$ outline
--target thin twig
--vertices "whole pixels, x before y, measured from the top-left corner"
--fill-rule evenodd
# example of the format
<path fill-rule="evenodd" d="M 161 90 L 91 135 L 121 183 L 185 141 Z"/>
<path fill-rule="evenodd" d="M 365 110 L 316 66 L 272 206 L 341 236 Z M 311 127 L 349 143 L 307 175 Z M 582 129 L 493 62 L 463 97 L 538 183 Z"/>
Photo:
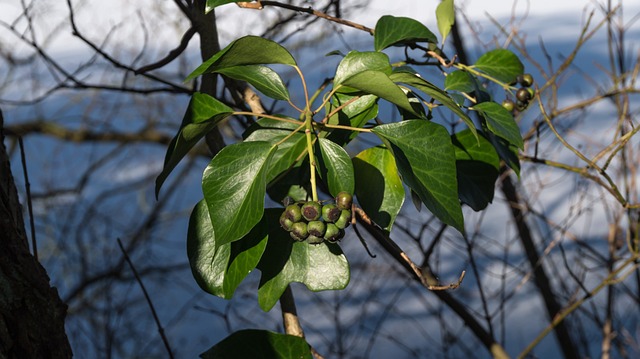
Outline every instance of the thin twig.
<path fill-rule="evenodd" d="M 25 186 L 27 198 L 27 205 L 28 209 L 30 226 L 33 255 L 37 262 L 38 260 L 38 254 L 37 247 L 36 234 L 33 214 L 32 205 L 32 200 L 30 188 L 30 184 L 28 174 L 25 154 L 23 141 L 22 136 L 18 136 L 18 140 L 20 149 L 21 159 L 25 181 Z"/>

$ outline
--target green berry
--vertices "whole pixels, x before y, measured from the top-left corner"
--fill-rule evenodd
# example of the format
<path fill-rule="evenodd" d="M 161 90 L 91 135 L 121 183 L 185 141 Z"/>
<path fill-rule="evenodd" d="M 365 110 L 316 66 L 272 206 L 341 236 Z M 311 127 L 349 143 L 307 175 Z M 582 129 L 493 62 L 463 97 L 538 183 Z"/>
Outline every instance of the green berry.
<path fill-rule="evenodd" d="M 335 204 L 327 204 L 322 207 L 322 217 L 324 221 L 330 223 L 334 222 L 339 218 L 341 211 Z"/>
<path fill-rule="evenodd" d="M 335 223 L 335 224 L 339 229 L 343 229 L 349 226 L 351 219 L 351 211 L 346 209 L 345 209 L 341 211 L 341 214 L 339 218 Z"/>
<path fill-rule="evenodd" d="M 533 78 L 531 74 L 526 73 L 518 76 L 518 83 L 525 87 L 530 87 L 533 83 Z"/>
<path fill-rule="evenodd" d="M 284 213 L 289 220 L 295 223 L 296 222 L 300 222 L 301 218 L 302 220 L 302 215 L 300 207 L 296 204 L 289 204 L 285 209 Z"/>
<path fill-rule="evenodd" d="M 283 229 L 290 232 L 294 223 L 294 222 L 289 219 L 286 212 L 283 212 L 280 217 L 280 224 Z"/>
<path fill-rule="evenodd" d="M 339 192 L 335 199 L 336 206 L 340 209 L 343 210 L 347 209 L 351 209 L 352 204 L 353 196 L 347 192 L 343 191 Z"/>
<path fill-rule="evenodd" d="M 513 111 L 515 107 L 515 103 L 513 101 L 509 100 L 505 100 L 502 102 L 502 106 L 508 111 L 511 112 Z"/>
<path fill-rule="evenodd" d="M 313 235 L 309 235 L 306 240 L 310 244 L 319 244 L 323 242 L 324 240 L 324 238 Z"/>
<path fill-rule="evenodd" d="M 326 229 L 326 226 L 324 222 L 317 220 L 316 221 L 312 221 L 308 223 L 308 231 L 310 235 L 313 235 L 319 237 L 323 237 L 325 233 Z"/>
<path fill-rule="evenodd" d="M 527 103 L 532 97 L 531 93 L 525 88 L 520 88 L 516 93 L 516 98 L 520 101 Z"/>
<path fill-rule="evenodd" d="M 292 229 L 290 233 L 292 238 L 297 239 L 295 240 L 301 241 L 307 238 L 309 234 L 307 224 L 302 222 L 297 222 L 292 225 Z"/>
<path fill-rule="evenodd" d="M 528 93 L 529 92 L 531 100 L 532 99 L 535 97 L 535 90 L 531 89 L 532 88 L 527 88 Z"/>
<path fill-rule="evenodd" d="M 326 226 L 326 230 L 324 235 L 324 239 L 328 241 L 333 243 L 339 240 L 339 235 L 341 230 L 333 223 L 328 223 Z"/>
<path fill-rule="evenodd" d="M 302 205 L 301 212 L 302 210 L 302 216 L 308 221 L 314 221 L 320 218 L 321 212 L 321 207 L 319 203 L 314 201 L 310 201 Z"/>

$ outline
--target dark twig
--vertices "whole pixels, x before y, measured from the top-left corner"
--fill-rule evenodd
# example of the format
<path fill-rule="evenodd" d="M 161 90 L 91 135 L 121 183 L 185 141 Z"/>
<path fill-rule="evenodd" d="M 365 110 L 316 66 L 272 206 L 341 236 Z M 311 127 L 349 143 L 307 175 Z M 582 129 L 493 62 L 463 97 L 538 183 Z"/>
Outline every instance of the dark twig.
<path fill-rule="evenodd" d="M 32 206 L 32 200 L 31 196 L 30 185 L 27 168 L 23 141 L 22 136 L 19 136 L 18 139 L 20 149 L 21 159 L 25 181 L 25 186 L 27 198 L 27 204 L 29 216 L 31 235 L 33 255 L 36 261 L 38 261 L 38 256 L 35 227 Z"/>
<path fill-rule="evenodd" d="M 151 311 L 159 333 L 170 358 L 174 358 L 170 345 L 167 338 L 166 339 L 165 333 L 150 297 L 135 267 L 129 257 L 120 239 L 121 238 L 117 238 L 117 242 L 121 251 L 122 251 L 124 258 L 128 264 L 132 271 L 134 275 L 136 280 L 140 286 Z"/>
<path fill-rule="evenodd" d="M 191 39 L 197 32 L 195 27 L 190 27 L 183 35 L 179 45 L 174 49 L 169 52 L 167 56 L 161 59 L 156 62 L 142 67 L 133 72 L 137 75 L 142 74 L 165 66 L 177 58 L 181 54 L 182 54 L 187 47 Z"/>

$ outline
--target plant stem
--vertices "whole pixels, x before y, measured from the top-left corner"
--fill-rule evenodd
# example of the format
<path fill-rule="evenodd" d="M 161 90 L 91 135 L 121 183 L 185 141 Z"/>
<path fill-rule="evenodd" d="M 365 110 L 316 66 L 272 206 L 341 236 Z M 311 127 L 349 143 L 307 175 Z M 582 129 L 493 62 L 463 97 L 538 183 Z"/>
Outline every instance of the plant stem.
<path fill-rule="evenodd" d="M 315 161 L 315 157 L 313 149 L 313 139 L 311 134 L 313 130 L 313 121 L 311 113 L 308 108 L 304 113 L 305 119 L 305 123 L 306 127 L 305 131 L 307 142 L 307 151 L 309 156 L 310 172 L 310 178 L 312 193 L 312 197 L 313 201 L 318 201 L 318 197 L 316 185 L 316 172 L 315 168 L 316 164 Z"/>

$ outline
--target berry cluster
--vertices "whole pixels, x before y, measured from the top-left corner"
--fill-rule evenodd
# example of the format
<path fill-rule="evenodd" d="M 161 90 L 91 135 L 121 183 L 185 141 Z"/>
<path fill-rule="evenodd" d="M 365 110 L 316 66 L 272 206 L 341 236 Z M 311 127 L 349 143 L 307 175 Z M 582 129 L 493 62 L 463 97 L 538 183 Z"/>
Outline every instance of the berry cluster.
<path fill-rule="evenodd" d="M 502 106 L 509 111 L 512 112 L 515 110 L 522 111 L 527 108 L 528 105 L 535 95 L 535 91 L 530 88 L 533 83 L 533 79 L 532 75 L 527 73 L 518 76 L 516 82 L 522 86 L 522 87 L 517 90 L 516 95 L 516 100 L 515 104 L 512 100 L 508 99 L 503 101 Z"/>
<path fill-rule="evenodd" d="M 343 238 L 345 233 L 344 229 L 350 225 L 351 217 L 352 195 L 346 192 L 340 192 L 335 199 L 335 203 L 329 203 L 322 205 L 316 201 L 311 201 L 304 203 L 296 203 L 288 205 L 280 217 L 280 224 L 290 235 L 296 241 L 306 241 L 311 244 L 319 244 L 326 240 L 329 242 L 334 243 Z"/>

